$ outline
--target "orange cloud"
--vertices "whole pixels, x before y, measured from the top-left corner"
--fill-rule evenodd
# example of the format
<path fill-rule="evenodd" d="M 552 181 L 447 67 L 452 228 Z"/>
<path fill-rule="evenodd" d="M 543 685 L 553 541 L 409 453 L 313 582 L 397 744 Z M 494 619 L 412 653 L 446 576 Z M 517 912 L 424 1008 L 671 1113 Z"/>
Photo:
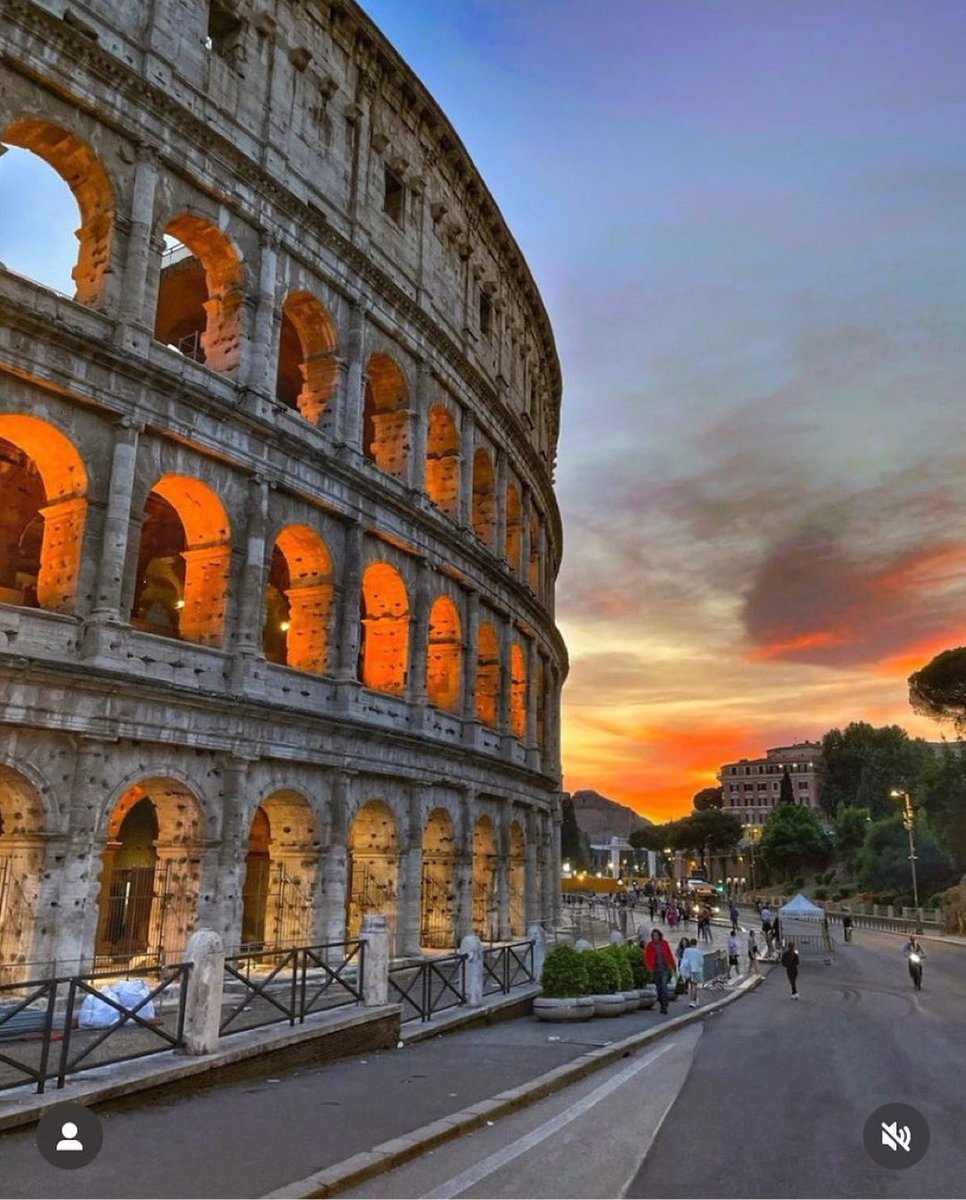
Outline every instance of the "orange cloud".
<path fill-rule="evenodd" d="M 787 657 L 799 651 L 837 646 L 848 641 L 848 634 L 829 631 L 820 632 L 816 631 L 792 637 L 782 641 L 777 641 L 754 647 L 748 656 L 751 661 L 767 661 Z"/>

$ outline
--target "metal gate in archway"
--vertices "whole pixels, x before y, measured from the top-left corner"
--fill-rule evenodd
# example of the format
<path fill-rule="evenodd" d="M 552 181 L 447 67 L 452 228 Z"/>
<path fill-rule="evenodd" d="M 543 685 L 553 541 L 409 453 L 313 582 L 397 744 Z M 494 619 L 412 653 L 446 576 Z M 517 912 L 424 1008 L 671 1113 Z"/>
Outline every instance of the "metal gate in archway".
<path fill-rule="evenodd" d="M 446 867 L 423 864 L 421 881 L 420 945 L 432 949 L 453 949 L 455 940 L 453 890 L 453 885 L 440 878 L 438 872 L 445 871 Z M 452 866 L 448 871 L 452 882 Z"/>
<path fill-rule="evenodd" d="M 394 945 L 397 895 L 395 881 L 386 877 L 386 866 L 381 862 L 377 864 L 366 860 L 358 861 L 350 854 L 347 864 L 348 877 L 347 884 L 347 912 L 350 937 L 358 936 L 364 915 L 382 915 L 386 916 L 390 945 Z"/>

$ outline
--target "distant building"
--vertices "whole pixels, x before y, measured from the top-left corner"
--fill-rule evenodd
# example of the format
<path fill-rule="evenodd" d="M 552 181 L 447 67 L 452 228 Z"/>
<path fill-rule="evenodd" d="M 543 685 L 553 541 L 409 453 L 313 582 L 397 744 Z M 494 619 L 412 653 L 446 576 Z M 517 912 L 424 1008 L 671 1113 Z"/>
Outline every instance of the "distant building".
<path fill-rule="evenodd" d="M 780 799 L 782 776 L 787 768 L 796 803 L 815 808 L 818 803 L 817 773 L 820 764 L 821 746 L 820 742 L 805 742 L 767 750 L 764 758 L 744 759 L 723 765 L 718 776 L 722 787 L 722 810 L 736 815 L 746 829 L 762 826 Z"/>

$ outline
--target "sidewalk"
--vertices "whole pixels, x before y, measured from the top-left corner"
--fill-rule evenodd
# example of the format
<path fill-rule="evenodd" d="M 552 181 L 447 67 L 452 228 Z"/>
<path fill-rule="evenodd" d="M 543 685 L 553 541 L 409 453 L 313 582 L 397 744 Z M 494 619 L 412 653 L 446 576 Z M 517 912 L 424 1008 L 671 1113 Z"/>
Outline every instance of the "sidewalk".
<path fill-rule="evenodd" d="M 3 1188 L 5 1197 L 66 1196 L 260 1196 L 277 1190 L 280 1195 L 318 1194 L 333 1181 L 371 1175 L 526 1104 L 633 1052 L 648 1042 L 739 999 L 757 981 L 747 981 L 745 988 L 725 994 L 704 993 L 700 1009 L 692 1010 L 678 999 L 665 1017 L 655 1009 L 571 1024 L 546 1024 L 525 1016 L 482 1028 L 470 1028 L 335 1063 L 280 1071 L 269 1079 L 240 1081 L 169 1102 L 99 1110 L 104 1129 L 104 1152 L 83 1172 L 60 1172 L 39 1160 L 32 1130 L 12 1131 L 3 1138 Z M 292 1183 L 312 1178 L 311 1186 L 302 1191 Z"/>

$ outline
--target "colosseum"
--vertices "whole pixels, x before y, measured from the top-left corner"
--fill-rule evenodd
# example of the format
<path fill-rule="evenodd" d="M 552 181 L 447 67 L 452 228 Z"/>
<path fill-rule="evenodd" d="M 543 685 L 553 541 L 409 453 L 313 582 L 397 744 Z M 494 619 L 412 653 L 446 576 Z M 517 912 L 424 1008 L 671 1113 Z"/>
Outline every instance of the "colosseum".
<path fill-rule="evenodd" d="M 456 133 L 419 80 L 353 0 L 9 0 L 4 4 L 0 153 L 34 154 L 72 192 L 79 215 L 71 297 L 17 273 L 0 243 L 0 965 L 30 972 L 178 958 L 195 926 L 218 930 L 228 947 L 311 945 L 353 937 L 365 912 L 386 914 L 400 956 L 452 947 L 467 932 L 505 940 L 555 916 L 559 851 L 559 698 L 568 660 L 553 618 L 562 529 L 552 487 L 562 383 L 549 321 L 520 250 Z"/>

